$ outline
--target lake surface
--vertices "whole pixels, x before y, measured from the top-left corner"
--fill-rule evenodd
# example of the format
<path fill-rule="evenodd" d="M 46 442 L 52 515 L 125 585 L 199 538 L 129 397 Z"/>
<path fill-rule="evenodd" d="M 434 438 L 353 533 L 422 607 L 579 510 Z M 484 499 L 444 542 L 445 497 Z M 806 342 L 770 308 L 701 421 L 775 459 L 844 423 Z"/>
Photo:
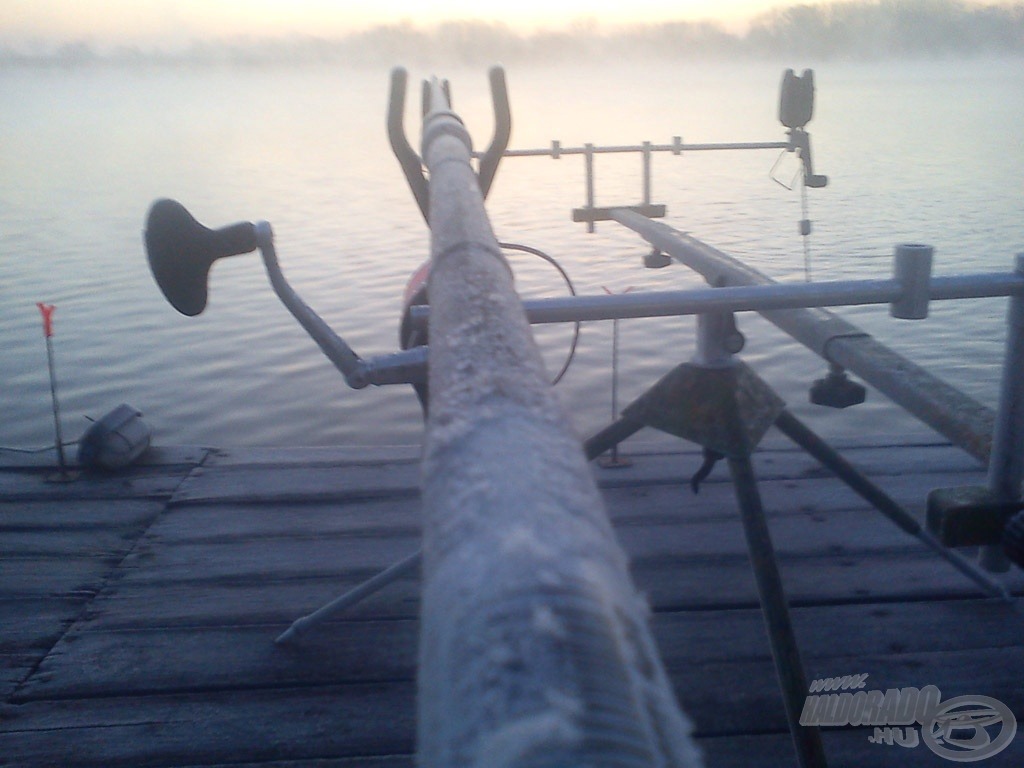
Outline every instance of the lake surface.
<path fill-rule="evenodd" d="M 160 444 L 251 445 L 416 444 L 423 433 L 418 403 L 407 386 L 351 391 L 274 296 L 257 255 L 221 260 L 211 272 L 209 308 L 197 318 L 180 317 L 162 298 L 147 269 L 141 234 L 148 206 L 156 197 L 176 197 L 209 227 L 263 218 L 273 224 L 281 266 L 296 289 L 363 357 L 395 351 L 404 282 L 428 254 L 428 233 L 389 148 L 384 128 L 388 71 L 363 69 L 276 68 L 2 70 L 0 83 L 0 447 L 44 447 L 53 437 L 45 348 L 36 301 L 57 304 L 54 343 L 65 436 L 76 439 L 94 418 L 124 401 L 142 410 Z M 811 133 L 817 171 L 831 177 L 827 189 L 809 191 L 813 279 L 888 277 L 895 243 L 924 242 L 936 247 L 935 274 L 1010 270 L 1015 253 L 1024 251 L 1024 71 L 1017 62 L 971 61 L 879 64 L 825 63 L 815 67 L 818 98 Z M 512 148 L 637 143 L 785 140 L 776 118 L 781 64 L 609 64 L 605 67 L 518 67 L 507 71 L 513 110 Z M 777 151 L 656 155 L 653 199 L 668 205 L 668 222 L 784 281 L 804 280 L 799 191 L 788 191 L 768 178 Z M 702 280 L 682 267 L 643 270 L 644 242 L 611 222 L 591 234 L 570 220 L 570 210 L 585 201 L 581 157 L 505 159 L 487 204 L 498 238 L 544 249 L 569 271 L 580 293 L 701 286 Z M 936 303 L 927 322 L 892 321 L 885 306 L 840 310 L 843 315 L 984 403 L 995 406 L 1004 340 L 1005 300 Z M 824 363 L 753 314 L 738 317 L 748 341 L 743 356 L 795 409 L 825 435 L 928 433 L 875 392 L 857 409 L 839 413 L 807 404 L 807 387 L 826 372 Z M 693 352 L 694 318 L 621 321 L 618 390 L 622 406 Z M 576 360 L 558 389 L 582 435 L 602 427 L 610 416 L 612 323 L 585 323 Z M 456 105 L 480 148 L 489 143 L 492 123 L 485 71 L 448 69 Z M 639 157 L 605 157 L 596 159 L 598 205 L 637 203 L 640 195 Z M 565 292 L 556 272 L 538 259 L 512 254 L 518 285 L 531 297 Z M 562 366 L 570 329 L 547 326 L 536 333 L 553 372 Z M 406 123 L 414 146 L 419 139 L 418 105 L 410 98 Z"/>

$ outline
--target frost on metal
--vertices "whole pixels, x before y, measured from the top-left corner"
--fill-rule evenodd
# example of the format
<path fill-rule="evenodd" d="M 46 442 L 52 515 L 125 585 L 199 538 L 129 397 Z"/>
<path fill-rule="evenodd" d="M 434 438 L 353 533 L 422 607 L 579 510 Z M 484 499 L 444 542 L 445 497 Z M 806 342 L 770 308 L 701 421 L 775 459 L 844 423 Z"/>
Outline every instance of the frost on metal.
<path fill-rule="evenodd" d="M 441 134 L 424 151 L 431 177 L 430 194 L 433 263 L 430 281 L 430 404 L 424 463 L 424 577 L 418 699 L 418 759 L 422 766 L 699 766 L 700 760 L 648 629 L 646 604 L 636 591 L 580 446 L 548 385 L 541 360 L 484 211 L 463 139 Z"/>

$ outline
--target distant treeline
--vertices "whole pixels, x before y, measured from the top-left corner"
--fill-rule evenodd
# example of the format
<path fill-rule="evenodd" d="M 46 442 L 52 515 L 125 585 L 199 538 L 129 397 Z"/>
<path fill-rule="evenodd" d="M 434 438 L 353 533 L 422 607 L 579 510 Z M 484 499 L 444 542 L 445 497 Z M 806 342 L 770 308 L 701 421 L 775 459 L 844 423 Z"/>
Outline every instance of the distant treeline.
<path fill-rule="evenodd" d="M 596 21 L 580 21 L 565 29 L 522 33 L 500 24 L 474 21 L 448 22 L 432 27 L 420 27 L 407 22 L 379 26 L 338 38 L 299 37 L 204 41 L 168 49 L 120 47 L 99 48 L 86 42 L 66 43 L 47 48 L 28 49 L 14 45 L 0 46 L 0 65 L 75 66 L 93 64 L 212 64 L 343 63 L 371 65 L 453 63 L 472 64 L 592 60 L 802 57 L 809 59 L 951 58 L 956 57 L 1024 55 L 1024 4 L 980 5 L 952 0 L 844 0 L 822 5 L 795 5 L 755 18 L 746 33 L 732 33 L 716 23 L 649 20 L 629 26 L 603 27 Z"/>

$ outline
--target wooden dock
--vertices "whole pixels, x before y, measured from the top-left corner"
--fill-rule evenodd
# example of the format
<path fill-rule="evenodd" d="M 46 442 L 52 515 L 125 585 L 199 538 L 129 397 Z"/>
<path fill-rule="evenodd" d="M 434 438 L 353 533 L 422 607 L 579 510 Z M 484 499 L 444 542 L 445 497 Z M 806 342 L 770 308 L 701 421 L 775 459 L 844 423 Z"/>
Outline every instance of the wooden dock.
<path fill-rule="evenodd" d="M 418 455 L 414 449 L 167 449 L 152 449 L 146 463 L 122 473 L 84 476 L 71 484 L 49 484 L 40 466 L 7 466 L 0 476 L 0 765 L 21 768 L 40 766 L 273 766 L 281 768 L 402 767 L 413 765 L 418 597 L 417 579 L 402 580 L 306 637 L 300 647 L 276 647 L 272 641 L 294 620 L 419 547 Z M 1024 572 L 1014 569 L 1005 580 L 1018 598 L 1011 604 L 983 597 L 973 583 L 877 513 L 805 455 L 776 443 L 756 452 L 755 463 L 809 678 L 868 673 L 867 689 L 938 686 L 944 699 L 970 694 L 994 697 L 1024 719 Z M 682 705 L 693 720 L 709 767 L 795 765 L 731 485 L 720 466 L 695 497 L 685 483 L 701 462 L 698 451 L 644 453 L 631 469 L 595 470 L 639 588 L 650 597 L 653 629 Z M 982 482 L 985 474 L 977 462 L 946 444 L 850 446 L 843 453 L 897 500 L 921 514 L 928 489 Z M 823 729 L 831 766 L 952 766 L 930 750 L 869 743 L 873 728 Z M 1024 733 L 980 766 L 1024 766 Z"/>

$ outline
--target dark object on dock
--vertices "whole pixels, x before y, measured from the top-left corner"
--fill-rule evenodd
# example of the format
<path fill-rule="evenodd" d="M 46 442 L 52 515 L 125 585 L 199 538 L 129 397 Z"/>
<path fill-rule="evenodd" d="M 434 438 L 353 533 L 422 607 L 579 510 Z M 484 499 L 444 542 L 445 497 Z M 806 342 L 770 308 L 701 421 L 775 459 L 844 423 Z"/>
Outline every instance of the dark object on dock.
<path fill-rule="evenodd" d="M 127 404 L 121 404 L 91 425 L 79 442 L 78 461 L 80 465 L 93 468 L 110 469 L 118 469 L 128 466 L 136 461 L 149 448 L 151 437 L 150 427 L 141 419 L 142 413 Z"/>
<path fill-rule="evenodd" d="M 1024 512 L 1019 512 L 1010 519 L 1003 530 L 1002 537 L 1003 551 L 1010 560 L 1020 567 L 1024 569 Z"/>
<path fill-rule="evenodd" d="M 959 487 L 935 489 L 927 495 L 927 526 L 946 546 L 955 547 L 987 545 L 997 544 L 1000 540 L 1004 526 L 1019 508 L 1019 503 L 1000 504 L 996 496 L 989 488 L 982 486 Z"/>

